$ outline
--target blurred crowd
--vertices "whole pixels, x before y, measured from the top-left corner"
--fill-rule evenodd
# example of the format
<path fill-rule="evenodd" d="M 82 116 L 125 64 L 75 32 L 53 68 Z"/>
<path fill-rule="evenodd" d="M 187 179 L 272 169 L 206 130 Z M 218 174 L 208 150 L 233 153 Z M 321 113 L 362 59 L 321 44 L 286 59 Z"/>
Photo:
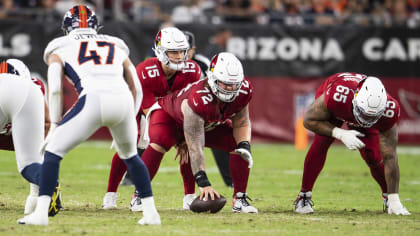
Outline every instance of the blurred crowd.
<path fill-rule="evenodd" d="M 420 27 L 420 0 L 0 0 L 0 18 L 29 18 L 44 21 L 56 20 L 60 19 L 66 10 L 79 3 L 87 4 L 95 9 L 99 17 L 105 20 L 111 20 L 153 23 L 171 22 L 177 24 L 199 23 L 204 24 L 220 24 L 233 22 L 265 24 L 300 25 L 330 25 L 345 24 L 349 25 L 406 26 L 411 28 Z"/>

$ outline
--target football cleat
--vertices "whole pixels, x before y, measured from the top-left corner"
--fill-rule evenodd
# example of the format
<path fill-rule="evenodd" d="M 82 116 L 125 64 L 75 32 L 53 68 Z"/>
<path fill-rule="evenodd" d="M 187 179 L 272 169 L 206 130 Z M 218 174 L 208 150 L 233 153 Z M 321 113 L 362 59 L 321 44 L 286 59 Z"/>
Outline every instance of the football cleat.
<path fill-rule="evenodd" d="M 258 213 L 258 209 L 257 209 L 250 204 L 247 199 L 251 200 L 252 202 L 252 199 L 248 197 L 247 193 L 237 192 L 233 199 L 232 203 L 233 203 L 232 211 L 236 213 Z"/>
<path fill-rule="evenodd" d="M 132 198 L 130 204 L 129 209 L 134 212 L 138 212 L 143 211 L 143 208 L 140 196 L 139 195 L 137 190 L 133 193 Z"/>
<path fill-rule="evenodd" d="M 59 213 L 63 208 L 61 201 L 61 194 L 60 185 L 58 185 L 55 189 L 55 190 L 51 198 L 51 201 L 48 212 L 48 216 L 50 216 L 52 217 Z"/>
<path fill-rule="evenodd" d="M 102 209 L 107 210 L 112 209 L 116 209 L 117 207 L 116 201 L 117 201 L 119 194 L 120 193 L 114 192 L 107 192 L 104 197 L 103 202 Z"/>
<path fill-rule="evenodd" d="M 196 197 L 196 195 L 194 194 L 186 194 L 185 196 L 184 194 L 183 203 L 183 209 L 186 210 L 190 210 L 190 206 L 193 201 Z"/>
<path fill-rule="evenodd" d="M 314 211 L 312 207 L 314 204 L 312 200 L 311 201 L 312 196 L 312 192 L 310 191 L 306 192 L 300 192 L 295 202 L 295 212 L 301 214 L 306 214 L 313 213 Z"/>
<path fill-rule="evenodd" d="M 388 194 L 386 193 L 382 193 L 383 207 L 383 212 L 388 212 Z"/>
<path fill-rule="evenodd" d="M 43 216 L 39 215 L 34 212 L 18 220 L 18 224 L 29 225 L 38 225 L 47 226 L 48 224 L 48 217 L 47 215 Z"/>

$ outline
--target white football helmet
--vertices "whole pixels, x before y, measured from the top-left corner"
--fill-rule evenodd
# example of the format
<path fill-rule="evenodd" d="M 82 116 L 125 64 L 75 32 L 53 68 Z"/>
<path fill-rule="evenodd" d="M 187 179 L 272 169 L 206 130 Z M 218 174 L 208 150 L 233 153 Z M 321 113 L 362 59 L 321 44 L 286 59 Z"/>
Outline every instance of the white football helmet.
<path fill-rule="evenodd" d="M 177 28 L 173 27 L 168 27 L 159 31 L 155 39 L 154 47 L 153 49 L 158 60 L 171 69 L 179 71 L 185 68 L 186 62 L 188 58 L 188 53 L 189 46 L 188 42 L 184 33 Z M 184 57 L 182 60 L 173 62 L 169 58 L 167 54 L 168 51 L 184 51 Z"/>
<path fill-rule="evenodd" d="M 209 69 L 207 73 L 208 83 L 214 95 L 216 95 L 221 101 L 226 102 L 232 102 L 239 94 L 244 76 L 242 65 L 237 57 L 231 53 L 225 52 L 217 54 L 211 60 Z M 226 85 L 232 86 L 232 90 L 228 90 L 221 88 L 219 82 L 220 82 Z"/>
<path fill-rule="evenodd" d="M 362 127 L 367 128 L 372 126 L 380 119 L 384 112 L 386 108 L 387 98 L 387 94 L 383 84 L 378 78 L 374 77 L 368 77 L 360 82 L 356 91 L 352 102 L 353 106 L 353 113 L 356 120 Z"/>
<path fill-rule="evenodd" d="M 27 79 L 31 79 L 31 77 L 30 72 L 28 68 L 21 60 L 15 59 L 8 59 L 6 62 L 14 67 L 17 72 L 18 72 L 20 76 Z"/>

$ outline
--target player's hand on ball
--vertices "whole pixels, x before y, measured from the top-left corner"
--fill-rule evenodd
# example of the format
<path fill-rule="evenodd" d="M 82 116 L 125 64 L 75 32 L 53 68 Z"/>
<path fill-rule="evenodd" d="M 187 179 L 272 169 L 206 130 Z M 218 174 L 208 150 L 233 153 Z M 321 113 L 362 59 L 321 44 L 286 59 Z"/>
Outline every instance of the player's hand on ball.
<path fill-rule="evenodd" d="M 200 200 L 204 200 L 211 198 L 209 199 L 214 200 L 216 196 L 218 199 L 220 196 L 220 194 L 210 186 L 206 186 L 208 187 L 201 187 L 199 188 L 201 193 L 200 196 Z"/>

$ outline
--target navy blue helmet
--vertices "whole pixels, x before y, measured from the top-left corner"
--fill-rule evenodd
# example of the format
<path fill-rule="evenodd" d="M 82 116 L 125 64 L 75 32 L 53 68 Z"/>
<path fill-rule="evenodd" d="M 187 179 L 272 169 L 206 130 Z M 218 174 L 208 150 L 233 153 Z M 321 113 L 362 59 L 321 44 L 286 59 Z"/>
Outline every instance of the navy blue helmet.
<path fill-rule="evenodd" d="M 63 31 L 67 34 L 73 30 L 79 28 L 91 28 L 97 31 L 99 27 L 99 23 L 97 18 L 94 12 L 86 6 L 84 5 L 77 5 L 72 8 L 66 12 L 63 19 L 62 26 Z"/>

